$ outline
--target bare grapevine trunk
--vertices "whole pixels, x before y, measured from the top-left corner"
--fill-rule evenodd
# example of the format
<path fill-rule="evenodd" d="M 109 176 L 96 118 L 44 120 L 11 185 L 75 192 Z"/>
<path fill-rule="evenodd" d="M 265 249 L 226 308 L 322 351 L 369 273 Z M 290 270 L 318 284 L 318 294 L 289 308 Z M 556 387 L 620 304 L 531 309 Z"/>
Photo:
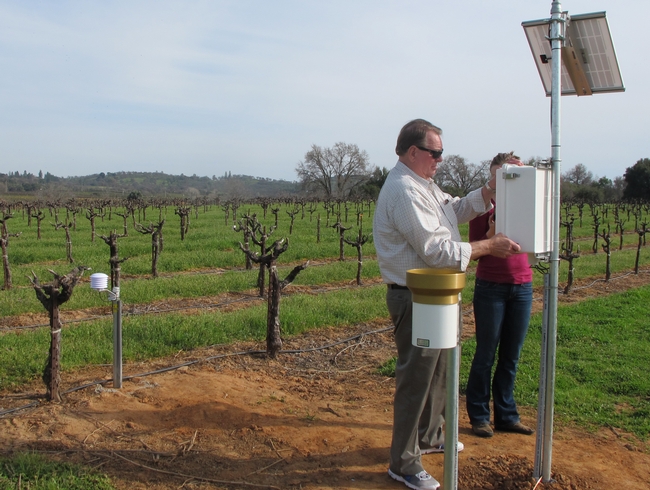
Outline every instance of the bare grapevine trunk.
<path fill-rule="evenodd" d="M 60 402 L 61 400 L 59 389 L 61 379 L 60 370 L 61 342 L 61 334 L 62 326 L 59 315 L 58 291 L 53 290 L 50 299 L 50 334 L 51 340 L 48 361 L 45 367 L 44 376 L 43 380 L 46 384 L 47 394 L 48 399 L 52 401 Z"/>
<path fill-rule="evenodd" d="M 54 276 L 54 280 L 51 284 L 41 285 L 36 275 L 32 273 L 30 280 L 35 291 L 37 298 L 49 313 L 50 321 L 50 347 L 47 361 L 44 370 L 42 378 L 46 385 L 48 399 L 52 401 L 61 401 L 59 390 L 61 377 L 60 372 L 61 342 L 61 334 L 62 326 L 59 313 L 59 306 L 69 300 L 75 286 L 87 267 L 83 266 L 78 266 L 65 276 L 61 276 L 50 270 Z"/>
<path fill-rule="evenodd" d="M 268 306 L 267 311 L 267 335 L 266 339 L 267 347 L 267 353 L 271 358 L 275 358 L 282 347 L 279 312 L 280 310 L 280 282 L 278 276 L 277 267 L 274 265 L 270 267 L 269 276 Z"/>
<path fill-rule="evenodd" d="M 4 280 L 3 289 L 8 290 L 12 288 L 12 280 L 11 271 L 9 265 L 7 247 L 7 239 L 3 237 L 0 237 L 0 243 L 1 247 L 3 264 Z"/>

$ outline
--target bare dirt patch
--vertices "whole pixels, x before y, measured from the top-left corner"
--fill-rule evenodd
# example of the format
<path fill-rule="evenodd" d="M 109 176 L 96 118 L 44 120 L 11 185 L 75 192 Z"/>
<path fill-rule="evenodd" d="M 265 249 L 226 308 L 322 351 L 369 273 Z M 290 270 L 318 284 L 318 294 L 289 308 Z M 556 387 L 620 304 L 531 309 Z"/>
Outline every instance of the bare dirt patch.
<path fill-rule="evenodd" d="M 147 364 L 125 364 L 125 374 L 143 373 L 197 359 L 213 358 L 157 375 L 135 377 L 126 381 L 121 391 L 99 383 L 66 395 L 60 404 L 43 403 L 0 419 L 0 444 L 6 452 L 30 449 L 47 453 L 52 457 L 96 467 L 110 475 L 120 489 L 218 488 L 341 489 L 380 489 L 405 488 L 386 474 L 391 436 L 394 380 L 377 374 L 377 367 L 395 353 L 391 330 L 386 322 L 347 329 L 330 328 L 285 340 L 284 352 L 275 361 L 256 354 L 231 354 L 265 348 L 257 343 L 203 349 Z M 553 484 L 541 484 L 536 488 L 571 489 L 648 489 L 650 478 L 649 445 L 617 430 L 604 429 L 595 434 L 556 424 L 553 449 Z M 532 477 L 536 437 L 501 433 L 487 441 L 471 435 L 462 397 L 459 434 L 466 448 L 459 456 L 459 489 L 533 489 Z M 559 300 L 578 298 L 578 294 L 595 296 L 647 283 L 647 274 L 607 283 L 601 282 Z M 73 387 L 110 376 L 111 366 L 99 366 L 64 374 L 64 386 Z M 425 467 L 439 480 L 443 481 L 443 455 L 425 455 Z M 0 407 L 23 404 L 27 401 L 4 392 Z M 537 423 L 534 410 L 523 412 L 523 421 L 533 426 Z M 22 390 L 45 391 L 37 383 Z"/>

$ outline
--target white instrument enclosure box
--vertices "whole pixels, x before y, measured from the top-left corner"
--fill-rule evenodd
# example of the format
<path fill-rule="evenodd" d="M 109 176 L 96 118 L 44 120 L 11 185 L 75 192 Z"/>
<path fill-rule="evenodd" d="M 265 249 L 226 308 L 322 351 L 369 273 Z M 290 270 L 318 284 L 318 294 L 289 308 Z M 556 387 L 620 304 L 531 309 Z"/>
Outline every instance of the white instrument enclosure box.
<path fill-rule="evenodd" d="M 504 164 L 496 173 L 496 233 L 503 233 L 521 246 L 521 252 L 530 254 L 543 255 L 550 253 L 552 248 L 551 224 L 552 218 L 552 172 L 550 168 Z"/>

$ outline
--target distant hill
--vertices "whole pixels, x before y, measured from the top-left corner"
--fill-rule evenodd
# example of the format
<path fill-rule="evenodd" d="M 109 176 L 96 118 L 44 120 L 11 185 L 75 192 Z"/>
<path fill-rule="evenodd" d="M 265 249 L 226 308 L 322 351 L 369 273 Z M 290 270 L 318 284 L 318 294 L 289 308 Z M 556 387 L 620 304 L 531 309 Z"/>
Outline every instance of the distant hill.
<path fill-rule="evenodd" d="M 57 177 L 49 173 L 36 175 L 16 172 L 5 174 L 0 173 L 0 198 L 16 198 L 29 197 L 33 198 L 86 197 L 126 197 L 132 193 L 139 193 L 142 197 L 157 196 L 194 198 L 202 196 L 232 198 L 276 197 L 301 194 L 300 183 L 241 175 L 226 174 L 220 177 L 206 177 L 165 174 L 161 172 L 108 172 L 79 177 Z"/>

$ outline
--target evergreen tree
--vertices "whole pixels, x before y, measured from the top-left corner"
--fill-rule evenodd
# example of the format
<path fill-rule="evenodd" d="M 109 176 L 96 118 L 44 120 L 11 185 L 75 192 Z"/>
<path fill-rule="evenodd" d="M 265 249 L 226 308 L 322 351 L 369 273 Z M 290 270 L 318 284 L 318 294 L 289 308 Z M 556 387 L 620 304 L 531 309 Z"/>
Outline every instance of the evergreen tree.
<path fill-rule="evenodd" d="M 624 175 L 624 179 L 626 184 L 623 194 L 623 199 L 628 200 L 641 199 L 646 200 L 650 199 L 650 158 L 644 158 L 637 161 L 635 165 L 627 168 Z"/>

